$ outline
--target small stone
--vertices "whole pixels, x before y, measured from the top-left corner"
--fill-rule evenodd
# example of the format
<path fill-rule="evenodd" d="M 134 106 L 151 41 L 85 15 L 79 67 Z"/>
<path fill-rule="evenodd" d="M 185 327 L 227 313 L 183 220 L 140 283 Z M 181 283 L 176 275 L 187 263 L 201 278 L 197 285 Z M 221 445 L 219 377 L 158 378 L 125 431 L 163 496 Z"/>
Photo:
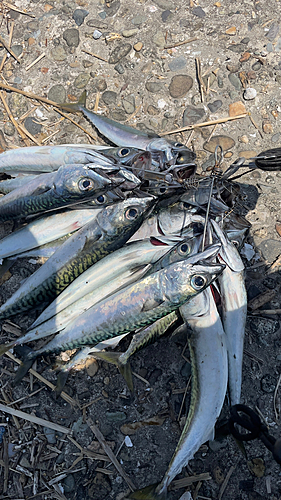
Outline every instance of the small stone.
<path fill-rule="evenodd" d="M 249 138 L 245 135 L 243 135 L 239 137 L 239 141 L 245 144 L 248 144 L 249 142 Z"/>
<path fill-rule="evenodd" d="M 236 65 L 232 64 L 227 64 L 226 66 L 227 70 L 231 73 L 235 73 L 239 71 L 239 66 L 237 63 Z"/>
<path fill-rule="evenodd" d="M 202 18 L 203 18 L 207 15 L 206 14 L 204 10 L 203 11 L 202 7 L 198 6 L 196 7 L 194 7 L 191 12 L 193 12 L 191 13 L 197 17 Z"/>
<path fill-rule="evenodd" d="M 126 95 L 122 101 L 122 104 L 126 113 L 129 114 L 130 114 L 134 113 L 135 109 L 135 99 L 134 95 Z"/>
<path fill-rule="evenodd" d="M 248 61 L 250 59 L 251 55 L 250 53 L 246 51 L 246 52 L 243 53 L 239 60 L 242 63 Z"/>
<path fill-rule="evenodd" d="M 214 113 L 222 106 L 222 102 L 221 100 L 217 100 L 212 103 L 210 103 L 209 102 L 208 107 L 212 113 Z"/>
<path fill-rule="evenodd" d="M 279 32 L 279 25 L 275 22 L 273 23 L 272 23 L 269 29 L 269 30 L 266 35 L 265 35 L 270 42 L 272 42 L 278 34 Z"/>
<path fill-rule="evenodd" d="M 125 73 L 125 69 L 123 65 L 120 62 L 118 63 L 114 66 L 114 68 L 119 74 L 123 74 Z"/>
<path fill-rule="evenodd" d="M 156 107 L 152 105 L 149 105 L 147 108 L 147 113 L 150 115 L 154 116 L 159 114 L 160 112 L 160 110 Z"/>
<path fill-rule="evenodd" d="M 168 65 L 170 70 L 174 72 L 180 71 L 181 70 L 186 66 L 187 62 L 186 58 L 182 56 L 179 56 L 171 61 Z"/>
<path fill-rule="evenodd" d="M 233 35 L 232 36 L 236 34 L 236 30 L 237 31 L 235 26 L 233 26 L 229 28 L 225 31 L 225 34 L 229 35 Z"/>
<path fill-rule="evenodd" d="M 132 45 L 128 43 L 124 43 L 126 44 L 121 44 L 116 47 L 112 52 L 108 60 L 108 63 L 111 64 L 116 64 L 130 52 L 132 48 Z"/>
<path fill-rule="evenodd" d="M 271 42 L 269 42 L 266 46 L 267 53 L 268 52 L 273 52 L 274 48 L 273 50 L 273 46 Z"/>
<path fill-rule="evenodd" d="M 3 130 L 5 134 L 5 135 L 9 136 L 13 136 L 15 132 L 15 128 L 12 122 L 9 121 L 4 124 Z"/>
<path fill-rule="evenodd" d="M 111 114 L 111 118 L 116 121 L 121 122 L 126 121 L 128 117 L 124 110 L 120 109 L 115 109 L 117 110 L 113 110 Z"/>
<path fill-rule="evenodd" d="M 217 135 L 219 136 L 213 136 L 209 141 L 204 143 L 203 148 L 208 151 L 214 153 L 216 148 L 218 145 L 222 147 L 223 151 L 227 151 L 227 150 L 232 148 L 235 144 L 235 142 L 231 137 L 222 135 Z"/>
<path fill-rule="evenodd" d="M 50 88 L 49 92 L 48 93 L 48 99 L 55 102 L 60 103 L 64 103 L 66 100 L 66 92 L 63 86 L 64 85 L 58 84 Z"/>
<path fill-rule="evenodd" d="M 233 51 L 231 52 L 240 53 L 244 52 L 245 49 L 244 44 L 240 43 L 236 44 L 231 44 L 231 45 L 227 47 L 227 49 Z"/>
<path fill-rule="evenodd" d="M 219 88 L 223 88 L 224 84 L 223 78 L 218 75 L 217 78 L 217 83 Z"/>
<path fill-rule="evenodd" d="M 138 26 L 145 23 L 147 21 L 147 17 L 143 15 L 138 15 L 134 17 L 131 21 L 131 23 L 137 26 Z"/>
<path fill-rule="evenodd" d="M 33 135 L 39 134 L 41 132 L 42 126 L 41 124 L 36 121 L 33 117 L 27 117 L 24 122 L 24 125 L 27 130 Z"/>
<path fill-rule="evenodd" d="M 102 32 L 100 30 L 96 29 L 95 29 L 93 34 L 93 38 L 96 40 L 97 40 L 102 36 Z"/>
<path fill-rule="evenodd" d="M 264 462 L 262 458 L 254 458 L 246 463 L 251 473 L 255 475 L 257 477 L 262 477 L 264 476 L 265 468 Z"/>
<path fill-rule="evenodd" d="M 77 26 L 81 26 L 83 24 L 84 20 L 87 16 L 89 13 L 87 10 L 83 9 L 76 9 L 73 14 L 72 18 L 73 18 Z"/>
<path fill-rule="evenodd" d="M 272 290 L 275 289 L 276 285 L 276 280 L 270 277 L 266 277 L 263 281 L 263 285 Z"/>
<path fill-rule="evenodd" d="M 273 132 L 273 127 L 271 123 L 267 121 L 263 121 L 262 126 L 263 132 L 267 134 L 272 134 Z"/>
<path fill-rule="evenodd" d="M 163 22 L 165 22 L 171 17 L 172 13 L 170 10 L 166 10 L 162 12 L 161 17 Z"/>
<path fill-rule="evenodd" d="M 94 79 L 93 86 L 96 91 L 103 92 L 106 90 L 107 86 L 107 84 L 104 78 L 100 77 L 96 77 L 96 76 L 90 73 L 90 74 Z"/>
<path fill-rule="evenodd" d="M 131 37 L 135 35 L 140 31 L 136 28 L 132 28 L 132 29 L 125 30 L 122 32 L 122 36 L 126 38 L 127 38 Z"/>
<path fill-rule="evenodd" d="M 32 468 L 32 467 L 28 459 L 24 456 L 22 456 L 22 458 L 20 460 L 19 464 L 23 467 L 28 468 Z"/>
<path fill-rule="evenodd" d="M 190 105 L 187 105 L 183 114 L 183 126 L 192 125 L 198 122 L 202 121 L 202 120 L 205 115 L 205 110 L 202 108 L 195 107 Z"/>
<path fill-rule="evenodd" d="M 51 50 L 51 55 L 54 60 L 58 62 L 64 61 L 67 57 L 67 53 L 63 45 L 54 46 L 56 47 Z"/>
<path fill-rule="evenodd" d="M 263 392 L 268 393 L 272 393 L 276 390 L 275 389 L 277 382 L 276 378 L 270 374 L 267 374 L 263 376 L 261 380 L 261 388 Z"/>
<path fill-rule="evenodd" d="M 246 88 L 243 94 L 243 98 L 246 100 L 251 100 L 255 98 L 257 94 L 257 93 L 256 89 L 249 87 L 247 88 Z"/>
<path fill-rule="evenodd" d="M 88 376 L 92 377 L 95 376 L 98 371 L 98 367 L 99 369 L 98 363 L 94 358 L 90 357 L 91 358 L 87 358 L 85 365 L 86 371 L 88 375 Z"/>
<path fill-rule="evenodd" d="M 101 30 L 109 28 L 106 22 L 104 22 L 100 19 L 89 19 L 86 23 L 86 25 L 90 27 L 94 27 Z"/>
<path fill-rule="evenodd" d="M 125 412 L 120 411 L 112 412 L 108 412 L 108 410 L 105 414 L 106 418 L 109 422 L 122 422 L 126 420 L 127 416 Z"/>
<path fill-rule="evenodd" d="M 107 17 L 111 17 L 115 15 L 119 9 L 120 7 L 120 0 L 116 0 L 112 2 L 106 2 L 105 5 L 105 12 Z"/>
<path fill-rule="evenodd" d="M 22 45 L 12 45 L 11 48 L 15 55 L 18 57 L 22 54 L 23 50 L 23 49 Z"/>
<path fill-rule="evenodd" d="M 56 440 L 55 431 L 54 429 L 51 429 L 47 427 L 43 427 L 43 431 L 46 438 L 49 444 L 56 444 Z"/>
<path fill-rule="evenodd" d="M 275 134 L 271 137 L 271 141 L 274 143 L 280 142 L 281 138 L 281 134 L 279 132 Z"/>
<path fill-rule="evenodd" d="M 19 94 L 14 93 L 10 96 L 9 100 L 9 104 L 11 108 L 12 113 L 17 117 L 19 117 L 28 111 L 28 107 L 26 99 L 24 96 Z"/>
<path fill-rule="evenodd" d="M 85 88 L 88 83 L 90 79 L 90 74 L 88 73 L 81 73 L 75 78 L 74 82 L 74 86 L 79 89 Z"/>
<path fill-rule="evenodd" d="M 152 93 L 158 93 L 162 91 L 164 87 L 164 84 L 161 82 L 155 82 L 149 81 L 147 82 L 146 82 L 145 86 L 148 91 Z"/>
<path fill-rule="evenodd" d="M 213 471 L 215 480 L 218 485 L 219 483 L 219 485 L 223 483 L 225 478 L 223 472 L 219 466 L 216 466 Z"/>
<path fill-rule="evenodd" d="M 228 76 L 228 78 L 230 82 L 235 88 L 236 90 L 240 90 L 242 86 L 241 82 L 237 75 L 236 74 L 230 73 Z"/>
<path fill-rule="evenodd" d="M 35 44 L 36 42 L 36 41 L 33 37 L 29 37 L 31 38 L 28 38 L 28 45 L 31 46 Z"/>
<path fill-rule="evenodd" d="M 193 79 L 188 75 L 175 75 L 172 79 L 169 86 L 169 92 L 172 98 L 180 98 L 186 95 L 188 91 L 192 88 L 193 84 Z"/>
<path fill-rule="evenodd" d="M 152 43 L 154 44 L 161 49 L 164 49 L 166 43 L 165 38 L 165 37 L 162 31 L 157 31 L 152 38 Z"/>
<path fill-rule="evenodd" d="M 143 43 L 141 42 L 137 42 L 133 47 L 136 52 L 142 51 L 141 50 L 143 47 Z"/>
<path fill-rule="evenodd" d="M 107 89 L 104 93 L 103 91 L 102 98 L 103 102 L 107 105 L 115 104 L 117 99 L 117 93 L 113 91 L 109 91 Z"/>
<path fill-rule="evenodd" d="M 251 70 L 250 69 L 247 73 L 247 79 L 250 80 L 254 80 L 256 79 L 256 75 L 255 71 Z"/>
<path fill-rule="evenodd" d="M 249 43 L 250 39 L 249 37 L 245 37 L 241 40 L 241 44 L 242 43 L 246 45 Z"/>
<path fill-rule="evenodd" d="M 229 96 L 231 99 L 235 99 L 238 98 L 238 94 L 239 95 L 237 91 L 235 90 L 230 90 L 229 92 L 228 90 Z"/>
<path fill-rule="evenodd" d="M 252 70 L 257 71 L 261 69 L 262 65 L 260 62 L 261 61 L 256 61 L 252 66 Z"/>
<path fill-rule="evenodd" d="M 243 157 L 247 159 L 249 159 L 255 157 L 257 155 L 256 151 L 250 150 L 244 150 L 246 151 L 242 151 L 238 153 L 239 158 L 240 157 Z"/>
<path fill-rule="evenodd" d="M 73 474 L 67 474 L 67 476 L 63 479 L 62 484 L 64 489 L 64 493 L 70 493 L 75 489 L 76 483 L 75 479 Z"/>
<path fill-rule="evenodd" d="M 74 28 L 69 28 L 71 29 L 66 29 L 63 34 L 63 38 L 66 42 L 69 47 L 78 47 L 80 41 L 79 36 L 79 32 L 78 30 Z"/>
<path fill-rule="evenodd" d="M 154 3 L 160 8 L 165 10 L 166 9 L 170 9 L 170 10 L 174 9 L 174 5 L 172 1 L 170 0 L 153 0 L 153 4 Z"/>
<path fill-rule="evenodd" d="M 103 21 L 105 19 L 107 15 L 105 11 L 102 11 L 98 13 L 98 14 Z"/>
<path fill-rule="evenodd" d="M 88 60 L 84 60 L 83 59 L 82 64 L 85 69 L 87 69 L 93 66 L 93 62 Z"/>

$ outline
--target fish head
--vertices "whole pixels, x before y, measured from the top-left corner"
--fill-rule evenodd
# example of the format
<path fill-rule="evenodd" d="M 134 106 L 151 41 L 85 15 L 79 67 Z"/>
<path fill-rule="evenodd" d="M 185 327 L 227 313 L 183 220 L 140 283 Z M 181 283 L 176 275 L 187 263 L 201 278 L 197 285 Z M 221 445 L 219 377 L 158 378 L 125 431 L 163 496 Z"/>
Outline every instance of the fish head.
<path fill-rule="evenodd" d="M 119 147 L 117 148 L 113 147 L 106 149 L 102 150 L 102 154 L 109 158 L 121 163 L 125 165 L 131 165 L 131 163 L 134 159 L 136 155 L 137 155 L 141 152 L 140 150 L 136 148 L 124 147 Z"/>
<path fill-rule="evenodd" d="M 240 272 L 244 270 L 244 265 L 241 258 L 239 253 L 235 245 L 231 242 L 229 240 L 217 222 L 211 219 L 211 222 L 216 234 L 219 239 L 221 243 L 221 249 L 219 253 L 222 259 L 232 271 L 236 272 Z"/>
<path fill-rule="evenodd" d="M 222 273 L 226 266 L 222 264 L 211 264 L 203 261 L 198 264 L 189 264 L 188 261 L 181 261 L 177 263 L 167 267 L 160 278 L 165 296 L 174 304 L 178 304 L 179 306 L 204 290 Z"/>
<path fill-rule="evenodd" d="M 98 215 L 97 220 L 99 225 L 106 234 L 111 235 L 117 234 L 116 236 L 123 233 L 129 233 L 133 234 L 138 229 L 156 201 L 156 199 L 151 197 L 146 197 L 142 198 L 130 198 L 114 205 L 105 207 Z"/>
<path fill-rule="evenodd" d="M 200 236 L 195 236 L 190 236 L 185 238 L 174 246 L 170 251 L 161 258 L 161 267 L 164 268 L 169 265 L 189 258 L 192 255 L 198 252 L 200 244 L 202 237 Z"/>
<path fill-rule="evenodd" d="M 95 196 L 98 192 L 102 192 L 108 190 L 116 185 L 111 180 L 102 174 L 95 171 L 94 168 L 85 165 L 75 164 L 71 165 L 61 166 L 58 170 L 55 177 L 53 185 L 54 194 L 62 197 L 66 195 L 71 196 L 75 199 L 86 198 Z"/>
<path fill-rule="evenodd" d="M 184 230 L 185 226 L 189 226 L 192 220 L 192 214 L 196 213 L 196 208 L 191 208 L 189 204 L 188 204 L 183 201 L 177 201 L 172 205 L 160 211 L 157 218 L 160 231 L 164 234 L 175 234 L 179 233 Z"/>

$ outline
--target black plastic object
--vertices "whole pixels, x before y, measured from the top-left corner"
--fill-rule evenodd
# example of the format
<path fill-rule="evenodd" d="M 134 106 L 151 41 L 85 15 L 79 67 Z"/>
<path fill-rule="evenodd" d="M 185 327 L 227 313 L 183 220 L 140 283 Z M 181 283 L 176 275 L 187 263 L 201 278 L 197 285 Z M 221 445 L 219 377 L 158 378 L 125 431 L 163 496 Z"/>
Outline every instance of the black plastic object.
<path fill-rule="evenodd" d="M 280 171 L 281 169 L 281 147 L 277 148 L 270 149 L 260 153 L 255 159 L 255 163 L 256 167 L 265 171 Z"/>
<path fill-rule="evenodd" d="M 267 426 L 261 422 L 259 415 L 253 410 L 245 405 L 239 404 L 231 407 L 230 411 L 231 415 L 229 422 L 229 429 L 232 435 L 239 441 L 250 441 L 259 438 L 263 443 L 271 452 L 275 461 L 281 465 L 281 438 L 276 439 L 269 434 Z M 236 425 L 239 425 L 244 431 L 239 431 Z"/>

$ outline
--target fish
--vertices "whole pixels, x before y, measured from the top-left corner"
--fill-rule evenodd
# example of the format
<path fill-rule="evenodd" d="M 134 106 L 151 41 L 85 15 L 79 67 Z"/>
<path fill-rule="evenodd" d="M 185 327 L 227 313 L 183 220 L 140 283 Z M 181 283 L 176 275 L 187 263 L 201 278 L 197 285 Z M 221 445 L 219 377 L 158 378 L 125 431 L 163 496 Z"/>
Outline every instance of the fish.
<path fill-rule="evenodd" d="M 141 224 L 145 216 L 155 202 L 150 196 L 145 198 L 131 198 L 116 205 L 105 207 L 97 216 L 95 220 L 91 221 L 75 233 L 32 275 L 22 285 L 0 308 L 0 320 L 27 310 L 43 302 L 50 302 L 58 295 L 78 276 L 96 262 L 118 248 L 122 247 Z"/>
<path fill-rule="evenodd" d="M 224 269 L 224 265 L 190 265 L 183 260 L 134 283 L 117 292 L 88 309 L 43 348 L 27 354 L 15 377 L 15 383 L 19 382 L 28 370 L 37 356 L 51 352 L 56 353 L 66 350 L 96 344 L 102 341 L 147 325 L 166 315 L 176 309 L 211 284 Z"/>
<path fill-rule="evenodd" d="M 192 332 L 188 340 L 192 366 L 192 386 L 191 401 L 187 419 L 178 443 L 167 470 L 162 480 L 157 486 L 151 485 L 130 494 L 129 499 L 142 499 L 159 500 L 166 497 L 168 487 L 172 481 L 190 461 L 201 445 L 213 436 L 214 427 L 222 408 L 226 394 L 228 370 L 227 361 L 227 351 L 225 333 L 211 291 L 209 287 L 191 300 L 180 307 L 180 313 L 186 324 L 191 328 Z"/>
<path fill-rule="evenodd" d="M 0 199 L 0 221 L 12 220 L 25 217 L 29 215 L 56 209 L 73 204 L 82 203 L 88 199 L 96 197 L 101 194 L 124 182 L 123 176 L 110 178 L 105 174 L 97 173 L 93 167 L 77 165 L 60 167 L 58 171 L 53 173 L 42 174 L 20 188 L 14 190 Z"/>
<path fill-rule="evenodd" d="M 35 174 L 19 174 L 18 176 L 0 181 L 0 193 L 5 194 L 7 194 L 14 190 L 19 188 L 26 184 L 37 177 L 37 175 Z"/>
<path fill-rule="evenodd" d="M 235 405 L 240 403 L 242 380 L 243 351 L 247 311 L 247 295 L 244 277 L 244 266 L 238 251 L 236 247 L 227 238 L 224 233 L 215 221 L 211 221 L 216 233 L 221 240 L 222 246 L 219 255 L 219 261 L 227 265 L 218 280 L 220 291 L 222 310 L 222 319 L 223 325 L 226 335 L 228 359 L 228 385 L 230 404 Z"/>
<path fill-rule="evenodd" d="M 161 137 L 157 134 L 143 131 L 134 128 L 117 122 L 107 117 L 99 115 L 89 110 L 85 107 L 86 97 L 86 91 L 84 91 L 77 103 L 63 103 L 60 107 L 72 111 L 81 111 L 86 118 L 96 127 L 101 134 L 117 146 L 140 149 L 149 151 L 153 153 L 162 153 L 164 157 L 164 162 L 176 161 L 177 156 L 179 153 L 187 155 L 188 153 L 193 159 L 197 156 L 191 150 L 181 143 L 167 140 Z"/>
<path fill-rule="evenodd" d="M 0 154 L 0 171 L 11 173 L 20 172 L 31 174 L 46 173 L 56 171 L 62 166 L 72 164 L 88 164 L 93 162 L 97 162 L 107 164 L 113 164 L 98 151 L 102 151 L 103 146 L 95 146 L 87 144 L 62 144 L 64 145 L 46 146 L 35 146 L 18 148 L 6 151 Z M 107 145 L 104 149 L 108 149 Z"/>
<path fill-rule="evenodd" d="M 76 231 L 92 220 L 94 220 L 102 209 L 100 207 L 91 209 L 69 210 L 49 215 L 45 215 L 25 225 L 21 228 L 9 234 L 0 241 L 0 259 L 7 258 L 42 246 L 55 241 L 68 234 Z"/>

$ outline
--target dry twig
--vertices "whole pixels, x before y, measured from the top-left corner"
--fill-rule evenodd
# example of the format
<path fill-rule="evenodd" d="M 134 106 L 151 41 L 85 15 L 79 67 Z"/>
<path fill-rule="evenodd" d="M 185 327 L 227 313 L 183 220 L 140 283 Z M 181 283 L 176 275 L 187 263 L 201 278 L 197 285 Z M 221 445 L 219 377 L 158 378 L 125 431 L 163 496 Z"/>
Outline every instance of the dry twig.
<path fill-rule="evenodd" d="M 20 128 L 19 125 L 13 116 L 9 108 L 3 93 L 4 92 L 0 91 L 0 97 L 2 101 L 6 111 L 11 121 L 15 127 L 19 134 L 22 138 L 25 143 L 26 147 L 30 145 L 28 140 L 26 136 Z M 1 88 L 1 83 L 0 86 Z"/>
<path fill-rule="evenodd" d="M 91 52 L 84 49 L 82 49 L 82 53 L 83 52 L 96 58 L 101 60 L 105 62 L 108 62 L 108 60 L 104 58 L 103 57 Z"/>
<path fill-rule="evenodd" d="M 248 113 L 243 113 L 245 114 L 238 115 L 234 117 L 228 117 L 215 120 L 211 120 L 207 122 L 203 122 L 192 125 L 190 125 L 177 129 L 159 134 L 160 136 L 164 136 L 184 131 L 192 130 L 196 128 L 213 125 L 230 121 L 242 118 L 248 116 Z M 2 86 L 1 82 L 0 84 L 0 88 Z"/>
<path fill-rule="evenodd" d="M 36 64 L 43 58 L 44 58 L 46 54 L 44 53 L 43 53 L 35 59 L 32 63 L 28 65 L 25 69 L 27 72 L 30 69 Z"/>
<path fill-rule="evenodd" d="M 236 467 L 237 466 L 231 466 L 221 486 L 220 491 L 218 496 L 218 500 L 221 500 L 222 497 L 226 488 L 230 478 Z"/>
<path fill-rule="evenodd" d="M 280 374 L 278 379 L 274 393 L 274 397 L 273 402 L 275 415 L 276 423 L 279 419 L 280 415 L 278 411 L 277 410 L 276 402 L 278 390 L 281 382 L 281 374 Z"/>
<path fill-rule="evenodd" d="M 163 50 L 170 49 L 180 46 L 185 44 L 190 43 L 199 39 L 196 37 L 192 37 L 194 38 L 190 38 L 190 39 L 175 43 L 175 44 L 165 46 Z"/>
<path fill-rule="evenodd" d="M 34 423 L 38 425 L 44 426 L 63 433 L 67 434 L 71 434 L 72 430 L 68 428 L 60 425 L 35 416 L 9 407 L 2 404 L 0 404 L 0 411 L 4 412 L 17 417 L 22 418 L 26 420 Z"/>
<path fill-rule="evenodd" d="M 177 480 L 174 480 L 171 484 L 171 489 L 173 490 L 177 490 L 188 486 L 195 482 L 208 480 L 212 479 L 209 473 L 207 471 L 206 473 L 202 473 L 197 475 L 185 477 L 181 479 Z"/>

